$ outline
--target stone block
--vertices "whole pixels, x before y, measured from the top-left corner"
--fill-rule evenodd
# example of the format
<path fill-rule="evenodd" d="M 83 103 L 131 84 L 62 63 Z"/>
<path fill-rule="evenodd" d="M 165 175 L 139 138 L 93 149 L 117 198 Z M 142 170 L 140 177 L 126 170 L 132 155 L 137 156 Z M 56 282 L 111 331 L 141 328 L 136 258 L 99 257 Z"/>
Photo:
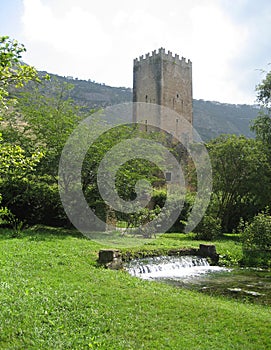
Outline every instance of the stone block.
<path fill-rule="evenodd" d="M 112 262 L 114 259 L 119 257 L 119 252 L 118 250 L 110 249 L 104 249 L 99 251 L 99 255 L 98 262 L 102 264 L 106 264 Z"/>

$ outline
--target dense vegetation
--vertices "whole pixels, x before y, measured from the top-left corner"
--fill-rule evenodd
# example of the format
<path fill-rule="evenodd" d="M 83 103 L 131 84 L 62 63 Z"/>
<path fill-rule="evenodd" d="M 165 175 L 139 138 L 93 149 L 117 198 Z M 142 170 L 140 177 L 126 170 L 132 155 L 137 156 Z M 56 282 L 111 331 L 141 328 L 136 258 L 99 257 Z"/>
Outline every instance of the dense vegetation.
<path fill-rule="evenodd" d="M 63 146 L 75 127 L 99 105 L 83 107 L 71 97 L 79 96 L 74 91 L 78 88 L 59 79 L 48 79 L 47 75 L 40 76 L 34 68 L 21 63 L 21 55 L 25 50 L 23 46 L 7 37 L 0 37 L 0 109 L 1 123 L 0 146 L 0 288 L 1 309 L 0 322 L 0 348 L 51 349 L 218 349 L 266 349 L 270 347 L 270 311 L 263 306 L 237 302 L 152 282 L 143 281 L 133 278 L 123 271 L 112 271 L 99 268 L 96 262 L 98 250 L 104 246 L 86 238 L 72 228 L 60 200 L 58 189 L 58 166 Z M 211 140 L 206 144 L 212 164 L 213 188 L 210 204 L 204 217 L 195 230 L 195 234 L 166 233 L 155 239 L 142 239 L 134 249 L 143 251 L 154 250 L 160 252 L 177 247 L 196 247 L 201 242 L 214 241 L 223 263 L 271 267 L 271 218 L 269 208 L 271 192 L 271 146 L 270 89 L 271 74 L 267 73 L 266 79 L 258 86 L 258 100 L 263 108 L 252 126 L 256 139 L 233 135 L 222 135 Z M 120 141 L 139 136 L 158 141 L 180 160 L 184 151 L 170 139 L 158 133 L 147 134 L 126 125 L 103 134 L 89 149 L 82 167 L 82 189 L 89 204 L 103 220 L 108 214 L 108 209 L 100 194 L 96 179 L 97 169 L 105 154 Z M 162 210 L 167 196 L 164 186 L 164 179 L 155 162 L 136 159 L 123 163 L 116 175 L 116 185 L 119 195 L 125 200 L 134 200 L 137 180 L 149 178 L 154 188 L 152 205 L 135 214 L 118 212 L 110 213 L 120 226 L 145 224 Z M 189 190 L 185 198 L 184 208 L 172 229 L 173 232 L 182 232 L 193 204 L 197 188 L 195 167 L 188 157 L 183 165 Z M 118 96 L 108 98 L 107 103 L 122 102 L 122 89 L 129 97 L 130 91 L 120 88 Z M 103 121 L 95 119 L 95 128 L 101 127 Z M 94 97 L 86 93 L 85 102 Z M 94 81 L 84 85 L 97 87 Z M 113 90 L 101 85 L 104 92 Z M 230 235 L 224 232 L 237 232 Z M 28 88 L 21 89 L 26 83 Z M 79 138 L 78 143 L 85 141 Z"/>
<path fill-rule="evenodd" d="M 44 224 L 55 226 L 70 226 L 69 220 L 63 210 L 58 191 L 58 166 L 61 153 L 67 139 L 77 125 L 92 112 L 75 103 L 71 96 L 76 87 L 56 79 L 48 79 L 48 76 L 41 77 L 34 68 L 24 65 L 20 61 L 24 47 L 6 37 L 1 38 L 1 68 L 0 72 L 1 82 L 1 116 L 2 120 L 1 133 L 1 173 L 0 190 L 2 201 L 2 220 L 16 228 L 23 225 Z M 224 232 L 231 232 L 240 228 L 240 222 L 249 223 L 255 215 L 266 209 L 270 202 L 271 185 L 270 116 L 269 73 L 266 78 L 258 87 L 258 100 L 263 108 L 252 126 L 257 139 L 249 139 L 244 136 L 222 135 L 206 143 L 212 165 L 213 177 L 213 191 L 209 207 L 202 221 L 196 229 L 199 238 L 213 239 Z M 158 140 L 178 158 L 182 160 L 183 150 L 178 148 L 168 137 L 155 132 L 146 134 L 127 125 L 109 131 L 101 136 L 90 148 L 86 155 L 82 170 L 82 189 L 89 204 L 103 220 L 108 214 L 108 208 L 99 194 L 96 176 L 98 167 L 106 152 L 120 141 L 136 137 Z M 116 186 L 120 196 L 125 200 L 133 200 L 135 196 L 135 184 L 139 179 L 149 178 L 156 189 L 153 196 L 152 206 L 137 215 L 125 215 L 119 212 L 113 213 L 114 219 L 127 222 L 131 225 L 143 224 L 159 213 L 165 202 L 167 194 L 163 188 L 163 177 L 157 166 L 146 160 L 134 159 L 122 165 L 116 176 Z M 172 230 L 182 230 L 192 207 L 197 186 L 196 181 L 195 168 L 189 159 L 185 164 L 185 174 L 190 190 L 186 196 L 184 208 Z M 99 128 L 104 121 L 96 120 L 94 128 Z M 27 84 L 27 89 L 17 89 Z"/>

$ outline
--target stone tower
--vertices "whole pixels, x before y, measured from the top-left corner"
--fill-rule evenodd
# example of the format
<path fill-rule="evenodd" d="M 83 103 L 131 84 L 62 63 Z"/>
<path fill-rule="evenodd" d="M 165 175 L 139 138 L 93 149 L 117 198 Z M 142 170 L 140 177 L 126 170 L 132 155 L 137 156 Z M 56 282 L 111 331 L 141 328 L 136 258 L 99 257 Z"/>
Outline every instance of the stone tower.
<path fill-rule="evenodd" d="M 178 55 L 173 56 L 169 50 L 166 54 L 165 49 L 161 48 L 157 51 L 151 53 L 134 60 L 133 75 L 133 102 L 143 102 L 161 105 L 169 108 L 173 110 L 192 124 L 193 120 L 192 101 L 192 64 L 190 60 L 186 61 L 182 56 L 181 60 Z M 160 128 L 170 130 L 173 134 L 178 135 L 185 132 L 182 128 L 181 121 L 176 116 L 172 117 L 163 115 L 159 122 Z M 135 109 L 133 117 L 134 122 L 140 122 L 147 125 L 148 120 L 141 120 Z"/>

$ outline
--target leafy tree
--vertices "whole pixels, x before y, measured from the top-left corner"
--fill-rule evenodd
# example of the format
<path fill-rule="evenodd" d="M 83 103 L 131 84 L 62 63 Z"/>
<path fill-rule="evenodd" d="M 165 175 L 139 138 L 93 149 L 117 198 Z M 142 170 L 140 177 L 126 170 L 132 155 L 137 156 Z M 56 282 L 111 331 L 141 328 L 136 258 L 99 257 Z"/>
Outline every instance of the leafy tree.
<path fill-rule="evenodd" d="M 271 72 L 268 72 L 265 77 L 260 84 L 256 87 L 257 95 L 257 99 L 260 104 L 262 108 L 259 113 L 258 117 L 254 121 L 251 127 L 252 131 L 256 132 L 256 139 L 262 141 L 266 148 L 267 152 L 269 156 L 269 161 L 271 158 Z"/>
<path fill-rule="evenodd" d="M 24 179 L 18 177 L 12 181 L 3 180 L 0 184 L 0 190 L 3 194 L 3 201 L 7 205 L 22 219 L 31 224 L 40 223 L 54 225 L 64 224 L 68 221 L 63 211 L 59 196 L 57 182 L 58 165 L 62 149 L 67 139 L 74 128 L 82 118 L 77 107 L 69 97 L 69 93 L 72 87 L 55 81 L 46 82 L 54 92 L 54 97 L 50 97 L 39 92 L 43 90 L 43 84 L 27 86 L 27 91 L 16 93 L 18 97 L 18 102 L 15 108 L 4 113 L 4 121 L 2 129 L 4 139 L 10 142 L 15 147 L 23 149 L 26 156 L 30 157 L 34 154 L 39 153 L 44 154 L 36 168 L 36 172 Z"/>
<path fill-rule="evenodd" d="M 255 119 L 251 128 L 256 134 L 256 139 L 260 141 L 264 144 L 267 149 L 270 149 L 271 141 L 271 118 L 270 114 L 267 113 L 267 111 L 260 111 L 260 112 L 257 118 Z"/>
<path fill-rule="evenodd" d="M 271 71 L 266 73 L 266 77 L 263 79 L 261 83 L 257 85 L 256 89 L 257 95 L 257 100 L 266 108 L 270 110 L 271 108 Z"/>
<path fill-rule="evenodd" d="M 270 165 L 265 154 L 262 150 L 262 144 L 254 139 L 248 139 L 242 136 L 228 135 L 223 135 L 210 142 L 208 145 L 209 152 L 212 164 L 213 174 L 213 196 L 211 206 L 212 215 L 216 216 L 222 220 L 222 227 L 225 232 L 231 231 L 238 223 L 241 217 L 253 216 L 257 212 L 265 207 L 269 200 L 270 184 L 269 177 Z"/>
<path fill-rule="evenodd" d="M 12 85 L 16 87 L 21 87 L 29 81 L 40 81 L 37 72 L 35 68 L 21 63 L 22 53 L 26 51 L 24 45 L 19 44 L 17 40 L 12 40 L 7 36 L 0 36 L 0 111 L 4 109 L 8 108 L 8 87 Z"/>
<path fill-rule="evenodd" d="M 14 107 L 16 99 L 10 99 L 8 90 L 11 86 L 20 87 L 29 81 L 41 81 L 38 77 L 37 72 L 34 68 L 21 63 L 20 61 L 22 53 L 25 52 L 25 48 L 15 40 L 11 40 L 8 36 L 1 36 L 0 39 L 0 115 L 2 115 Z M 1 184 L 4 182 L 8 184 L 11 184 L 19 179 L 21 180 L 25 179 L 34 172 L 43 155 L 42 152 L 34 152 L 28 156 L 23 148 L 10 142 L 2 137 L 2 133 L 0 133 L 0 166 Z M 17 224 L 17 221 L 13 213 L 6 207 L 1 207 L 0 212 L 9 221 Z M 2 197 L 0 194 L 0 202 L 2 202 Z"/>
<path fill-rule="evenodd" d="M 23 182 L 27 182 L 28 177 L 35 173 L 36 167 L 44 155 L 40 152 L 33 153 L 31 156 L 26 156 L 24 150 L 19 146 L 13 145 L 9 143 L 5 143 L 0 135 L 0 190 L 1 188 L 4 195 L 4 200 L 5 206 L 0 208 L 0 217 L 4 218 L 7 222 L 11 223 L 13 227 L 17 227 L 18 221 L 14 214 L 11 212 L 9 204 L 12 204 L 9 202 L 16 200 L 15 192 L 11 191 L 6 191 L 5 189 L 15 183 L 19 181 Z M 0 204 L 2 201 L 2 197 L 0 194 Z M 22 188 L 20 188 L 20 193 L 22 192 Z"/>
<path fill-rule="evenodd" d="M 45 94 L 40 94 L 40 87 L 32 87 L 29 92 L 21 93 L 17 108 L 20 116 L 18 119 L 18 113 L 13 116 L 13 120 L 9 117 L 9 126 L 5 131 L 6 133 L 10 132 L 9 138 L 12 134 L 20 141 L 23 146 L 31 151 L 38 148 L 42 149 L 45 155 L 40 165 L 40 173 L 52 176 L 54 181 L 56 181 L 59 160 L 61 152 L 69 136 L 78 123 L 84 117 L 80 115 L 80 110 L 69 97 L 69 93 L 73 87 L 67 84 L 62 84 L 56 81 L 51 81 L 50 84 L 54 93 L 53 97 L 49 97 Z M 13 121 L 17 118 L 17 123 Z"/>

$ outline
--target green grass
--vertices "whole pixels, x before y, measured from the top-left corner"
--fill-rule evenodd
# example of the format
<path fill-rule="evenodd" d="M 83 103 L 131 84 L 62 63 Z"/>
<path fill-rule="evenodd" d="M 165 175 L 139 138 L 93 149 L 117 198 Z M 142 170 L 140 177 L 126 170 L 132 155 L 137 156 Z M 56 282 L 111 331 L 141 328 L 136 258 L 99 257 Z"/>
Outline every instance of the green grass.
<path fill-rule="evenodd" d="M 0 232 L 0 349 L 7 349 L 144 349 L 198 349 L 271 349 L 270 331 L 271 325 L 270 308 L 257 305 L 251 305 L 180 289 L 160 283 L 145 281 L 129 276 L 126 272 L 106 270 L 96 266 L 97 254 L 102 245 L 86 239 L 71 231 L 49 230 L 43 231 L 29 231 L 20 238 L 10 238 L 10 232 Z M 198 246 L 199 242 L 187 239 L 181 235 L 174 235 L 170 238 L 165 234 L 158 239 L 149 241 L 144 247 L 150 249 L 156 246 L 165 247 Z M 238 246 L 238 242 L 226 239 L 215 243 L 226 251 L 231 247 Z"/>
<path fill-rule="evenodd" d="M 207 244 L 215 244 L 217 251 L 221 256 L 220 260 L 222 265 L 237 265 L 242 258 L 242 247 L 241 243 L 239 239 L 239 235 L 235 234 L 226 234 L 214 242 L 197 240 L 195 238 L 195 234 L 179 234 L 170 233 L 166 234 L 162 234 L 155 239 L 138 239 L 138 246 L 133 245 L 132 247 L 128 247 L 122 246 L 122 251 L 129 251 L 133 252 L 142 251 L 147 253 L 150 251 L 155 250 L 161 253 L 166 252 L 170 249 L 179 248 L 199 248 L 200 243 Z"/>

